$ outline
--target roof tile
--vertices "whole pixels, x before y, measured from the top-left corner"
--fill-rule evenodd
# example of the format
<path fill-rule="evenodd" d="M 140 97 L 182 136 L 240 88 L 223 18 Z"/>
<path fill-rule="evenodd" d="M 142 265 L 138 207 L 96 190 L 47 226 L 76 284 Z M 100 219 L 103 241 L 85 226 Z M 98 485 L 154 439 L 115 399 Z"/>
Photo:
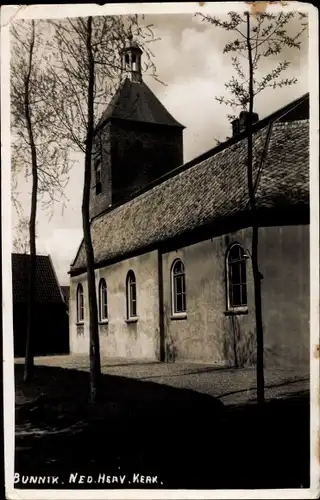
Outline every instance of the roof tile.
<path fill-rule="evenodd" d="M 229 147 L 167 179 L 124 204 L 113 208 L 92 220 L 91 231 L 96 264 L 120 257 L 130 253 L 183 234 L 205 224 L 225 218 L 247 210 L 248 202 L 246 157 L 247 153 L 247 142 L 244 138 Z M 266 125 L 254 134 L 254 176 L 257 181 L 256 199 L 258 208 L 281 206 L 305 205 L 309 203 L 309 120 L 305 119 L 289 123 L 281 122 Z M 70 272 L 85 269 L 85 251 L 82 243 Z M 268 144 L 261 171 L 260 166 L 266 144 Z M 269 142 L 266 141 L 270 130 Z"/>
<path fill-rule="evenodd" d="M 97 126 L 99 128 L 110 118 L 114 118 L 161 125 L 166 125 L 184 128 L 181 124 L 176 121 L 159 100 L 144 82 L 133 82 L 127 78 L 122 83 L 103 114 Z"/>
<path fill-rule="evenodd" d="M 35 301 L 37 303 L 59 303 L 63 301 L 59 284 L 58 284 L 52 264 L 49 256 L 45 256 L 37 255 L 36 260 L 36 278 Z M 13 294 L 13 303 L 26 303 L 28 295 L 28 269 L 31 255 L 12 253 L 12 272 Z"/>

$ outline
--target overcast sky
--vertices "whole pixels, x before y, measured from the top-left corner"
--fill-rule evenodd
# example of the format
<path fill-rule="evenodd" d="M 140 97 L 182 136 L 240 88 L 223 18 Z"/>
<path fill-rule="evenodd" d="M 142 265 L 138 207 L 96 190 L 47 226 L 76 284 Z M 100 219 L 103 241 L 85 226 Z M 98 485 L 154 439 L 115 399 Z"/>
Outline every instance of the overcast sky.
<path fill-rule="evenodd" d="M 152 23 L 155 37 L 162 38 L 151 45 L 159 77 L 167 86 L 163 86 L 150 77 L 145 77 L 145 81 L 172 115 L 186 127 L 184 134 L 184 162 L 188 161 L 214 146 L 217 140 L 224 140 L 231 132 L 227 117 L 231 110 L 218 103 L 214 98 L 225 93 L 224 84 L 233 73 L 229 56 L 223 53 L 223 47 L 228 40 L 229 34 L 206 23 L 201 22 L 199 18 L 189 15 L 149 15 L 145 17 L 145 24 Z M 55 204 L 54 213 L 50 220 L 47 215 L 39 210 L 37 231 L 39 236 L 38 245 L 38 253 L 49 253 L 53 260 L 61 285 L 69 284 L 68 271 L 82 238 L 81 217 L 81 206 L 84 160 L 79 156 L 79 160 L 71 172 L 66 192 L 67 201 L 62 213 L 62 203 Z M 294 49 L 283 52 L 277 60 L 291 60 L 291 65 L 284 76 L 298 78 L 298 83 L 290 87 L 274 90 L 266 90 L 255 100 L 255 111 L 263 118 L 308 91 L 308 35 L 304 33 L 301 51 Z M 27 216 L 29 211 L 30 188 L 23 179 L 19 184 L 20 200 Z M 268 61 L 261 66 L 261 75 L 267 72 L 273 61 Z M 16 214 L 13 210 L 13 228 L 17 222 Z M 292 33 L 297 31 L 297 23 L 292 24 Z"/>

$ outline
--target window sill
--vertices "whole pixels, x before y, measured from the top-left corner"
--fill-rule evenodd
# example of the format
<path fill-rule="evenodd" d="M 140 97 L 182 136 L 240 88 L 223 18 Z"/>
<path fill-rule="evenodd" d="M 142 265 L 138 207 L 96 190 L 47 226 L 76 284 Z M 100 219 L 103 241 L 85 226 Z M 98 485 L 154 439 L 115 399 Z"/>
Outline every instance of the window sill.
<path fill-rule="evenodd" d="M 128 318 L 124 321 L 127 323 L 136 323 L 138 321 L 138 317 L 130 317 L 132 318 Z"/>
<path fill-rule="evenodd" d="M 99 321 L 99 325 L 104 325 L 108 324 L 108 319 L 104 319 Z"/>
<path fill-rule="evenodd" d="M 243 315 L 248 314 L 248 308 L 246 307 L 236 307 L 231 309 L 230 309 L 224 312 L 224 316 Z"/>
<path fill-rule="evenodd" d="M 173 320 L 182 320 L 187 318 L 187 313 L 185 312 L 181 312 L 183 313 L 175 313 L 171 315 L 170 319 Z"/>
<path fill-rule="evenodd" d="M 76 322 L 76 326 L 84 326 L 84 321 L 79 321 L 81 322 Z"/>

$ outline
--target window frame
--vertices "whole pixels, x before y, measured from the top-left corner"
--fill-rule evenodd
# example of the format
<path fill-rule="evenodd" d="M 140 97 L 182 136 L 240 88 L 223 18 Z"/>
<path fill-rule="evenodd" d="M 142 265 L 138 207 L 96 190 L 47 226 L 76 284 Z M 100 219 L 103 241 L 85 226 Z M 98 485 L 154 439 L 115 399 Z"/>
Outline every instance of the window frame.
<path fill-rule="evenodd" d="M 183 261 L 179 257 L 173 261 L 170 272 L 171 290 L 171 319 L 184 319 L 187 317 L 186 284 L 186 279 L 185 266 Z M 177 277 L 182 277 L 182 293 L 178 294 L 176 287 Z M 181 311 L 178 310 L 177 305 L 177 299 L 176 301 L 178 295 L 181 295 L 183 297 L 182 300 L 183 306 Z M 181 263 L 183 271 L 175 274 L 175 269 L 178 263 Z"/>
<path fill-rule="evenodd" d="M 138 320 L 137 311 L 137 287 L 136 276 L 133 270 L 131 269 L 127 272 L 126 281 L 126 322 L 135 322 Z M 132 292 L 134 289 L 134 299 Z M 133 306 L 134 303 L 134 308 Z"/>
<path fill-rule="evenodd" d="M 106 281 L 104 278 L 101 278 L 99 282 L 98 293 L 99 303 L 98 301 L 99 309 L 98 307 L 99 313 L 99 323 L 108 323 L 108 289 Z M 106 315 L 102 315 L 103 311 L 106 311 Z M 102 300 L 105 299 L 104 301 Z"/>
<path fill-rule="evenodd" d="M 226 276 L 226 302 L 227 312 L 232 313 L 248 313 L 248 274 L 247 263 L 248 257 L 246 257 L 246 251 L 244 247 L 238 242 L 233 242 L 229 247 L 226 253 L 226 260 L 225 264 Z M 231 290 L 236 286 L 240 286 L 240 304 L 234 305 L 232 298 L 232 294 Z M 236 263 L 239 267 L 239 282 L 236 283 L 232 282 L 232 275 L 231 266 L 234 266 Z M 237 260 L 230 261 L 230 256 L 232 251 L 235 247 L 239 247 L 243 257 Z M 244 286 L 246 300 L 244 301 L 242 300 L 243 288 Z M 243 269 L 240 265 L 244 264 L 244 271 L 245 275 L 243 281 Z"/>
<path fill-rule="evenodd" d="M 78 283 L 76 294 L 76 316 L 77 324 L 79 324 L 79 325 L 84 323 L 84 294 L 83 287 L 82 283 Z"/>

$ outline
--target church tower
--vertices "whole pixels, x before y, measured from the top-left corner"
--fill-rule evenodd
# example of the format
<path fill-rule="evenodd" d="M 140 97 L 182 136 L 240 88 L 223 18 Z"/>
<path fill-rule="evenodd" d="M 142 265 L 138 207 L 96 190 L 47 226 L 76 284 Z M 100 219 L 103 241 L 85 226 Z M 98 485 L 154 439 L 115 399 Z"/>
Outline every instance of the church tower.
<path fill-rule="evenodd" d="M 176 168 L 183 163 L 183 131 L 185 127 L 175 120 L 144 82 L 142 76 L 142 51 L 136 42 L 130 38 L 121 54 L 122 76 L 120 86 L 104 112 L 95 130 L 92 164 L 92 176 L 90 199 L 90 214 L 91 218 L 101 213 L 114 204 L 124 202 L 137 191 L 145 187 L 153 181 Z"/>

